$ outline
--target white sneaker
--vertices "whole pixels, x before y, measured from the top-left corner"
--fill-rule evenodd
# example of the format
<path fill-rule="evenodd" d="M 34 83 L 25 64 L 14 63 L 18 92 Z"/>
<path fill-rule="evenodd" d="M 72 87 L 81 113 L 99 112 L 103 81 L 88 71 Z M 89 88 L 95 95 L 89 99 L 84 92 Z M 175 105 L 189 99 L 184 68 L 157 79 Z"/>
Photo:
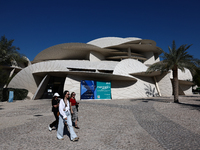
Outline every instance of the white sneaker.
<path fill-rule="evenodd" d="M 52 129 L 48 124 L 49 131 L 52 131 Z"/>
<path fill-rule="evenodd" d="M 74 142 L 79 140 L 79 137 L 75 137 L 72 141 Z"/>

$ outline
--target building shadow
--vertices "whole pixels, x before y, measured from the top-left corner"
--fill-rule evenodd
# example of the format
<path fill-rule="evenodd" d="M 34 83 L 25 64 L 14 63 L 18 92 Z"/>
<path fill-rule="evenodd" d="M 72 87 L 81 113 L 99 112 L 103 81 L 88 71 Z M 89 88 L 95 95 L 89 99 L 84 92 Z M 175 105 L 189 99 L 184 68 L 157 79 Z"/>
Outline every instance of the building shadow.
<path fill-rule="evenodd" d="M 191 110 L 196 110 L 200 111 L 200 105 L 194 104 L 188 104 L 179 102 L 180 105 L 186 108 L 189 108 Z"/>
<path fill-rule="evenodd" d="M 193 98 L 200 98 L 200 95 L 184 95 L 184 97 Z"/>
<path fill-rule="evenodd" d="M 173 102 L 173 99 L 168 98 L 166 97 L 167 98 L 163 97 L 150 97 L 148 98 L 141 98 L 133 99 L 129 100 L 133 102 L 136 101 L 146 102 L 146 103 L 151 101 L 154 102 L 158 102 L 169 103 Z"/>
<path fill-rule="evenodd" d="M 165 97 L 167 98 L 161 97 L 148 97 L 150 98 L 145 98 L 131 99 L 130 101 L 134 102 L 137 101 L 145 102 L 146 103 L 151 102 L 155 102 L 170 103 L 174 103 L 174 101 L 174 99 L 172 99 Z M 191 110 L 196 110 L 200 111 L 200 105 L 198 104 L 193 104 L 178 102 L 180 103 L 175 103 L 176 104 L 177 104 L 185 108 L 187 108 Z M 194 99 L 191 100 L 194 101 L 200 101 L 200 100 Z"/>

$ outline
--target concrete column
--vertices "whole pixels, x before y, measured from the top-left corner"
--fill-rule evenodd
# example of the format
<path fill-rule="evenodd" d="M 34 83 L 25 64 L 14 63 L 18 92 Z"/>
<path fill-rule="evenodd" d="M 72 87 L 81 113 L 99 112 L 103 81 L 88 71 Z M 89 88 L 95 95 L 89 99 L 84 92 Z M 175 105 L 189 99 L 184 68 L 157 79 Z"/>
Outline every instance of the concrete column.
<path fill-rule="evenodd" d="M 158 92 L 159 96 L 161 96 L 161 94 L 157 81 L 155 76 L 153 77 L 154 79 L 154 83 L 155 81 L 156 88 Z"/>
<path fill-rule="evenodd" d="M 15 68 L 13 68 L 9 75 L 9 78 L 11 78 L 15 71 Z M 3 88 L 7 88 L 7 83 L 6 83 Z"/>
<path fill-rule="evenodd" d="M 45 90 L 45 88 L 47 85 L 50 78 L 49 74 L 48 76 L 47 74 L 40 83 L 35 94 L 34 95 L 32 99 L 34 100 L 37 99 L 41 98 L 41 97 L 43 94 Z"/>

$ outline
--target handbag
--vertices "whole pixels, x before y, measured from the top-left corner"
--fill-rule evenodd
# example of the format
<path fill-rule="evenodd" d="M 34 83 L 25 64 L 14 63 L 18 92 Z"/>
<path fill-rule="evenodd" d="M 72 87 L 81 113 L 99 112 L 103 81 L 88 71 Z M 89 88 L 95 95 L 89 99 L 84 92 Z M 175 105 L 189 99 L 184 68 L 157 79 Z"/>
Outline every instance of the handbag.
<path fill-rule="evenodd" d="M 79 105 L 77 104 L 80 104 L 76 102 L 76 108 L 78 113 L 78 109 Z"/>

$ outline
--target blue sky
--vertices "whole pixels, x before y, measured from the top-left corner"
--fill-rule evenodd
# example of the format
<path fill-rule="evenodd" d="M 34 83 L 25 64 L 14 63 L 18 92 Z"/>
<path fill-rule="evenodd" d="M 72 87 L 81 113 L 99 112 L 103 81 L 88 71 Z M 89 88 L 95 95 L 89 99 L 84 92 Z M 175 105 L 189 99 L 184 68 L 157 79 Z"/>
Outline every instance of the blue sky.
<path fill-rule="evenodd" d="M 58 44 L 74 42 L 86 43 L 92 40 L 103 37 L 138 37 L 144 39 L 150 39 L 156 41 L 157 45 L 165 51 L 168 52 L 168 46 L 171 46 L 173 40 L 175 40 L 177 47 L 183 44 L 193 44 L 188 51 L 193 56 L 200 59 L 200 41 L 199 43 L 200 35 L 200 7 L 199 9 L 200 1 L 198 0 L 192 0 L 188 1 L 184 0 L 145 0 L 141 1 L 127 0 L 65 0 L 0 0 L 0 36 L 5 35 L 9 40 L 14 39 L 14 45 L 20 48 L 19 52 L 27 56 L 32 61 L 38 53 L 47 48 Z"/>

